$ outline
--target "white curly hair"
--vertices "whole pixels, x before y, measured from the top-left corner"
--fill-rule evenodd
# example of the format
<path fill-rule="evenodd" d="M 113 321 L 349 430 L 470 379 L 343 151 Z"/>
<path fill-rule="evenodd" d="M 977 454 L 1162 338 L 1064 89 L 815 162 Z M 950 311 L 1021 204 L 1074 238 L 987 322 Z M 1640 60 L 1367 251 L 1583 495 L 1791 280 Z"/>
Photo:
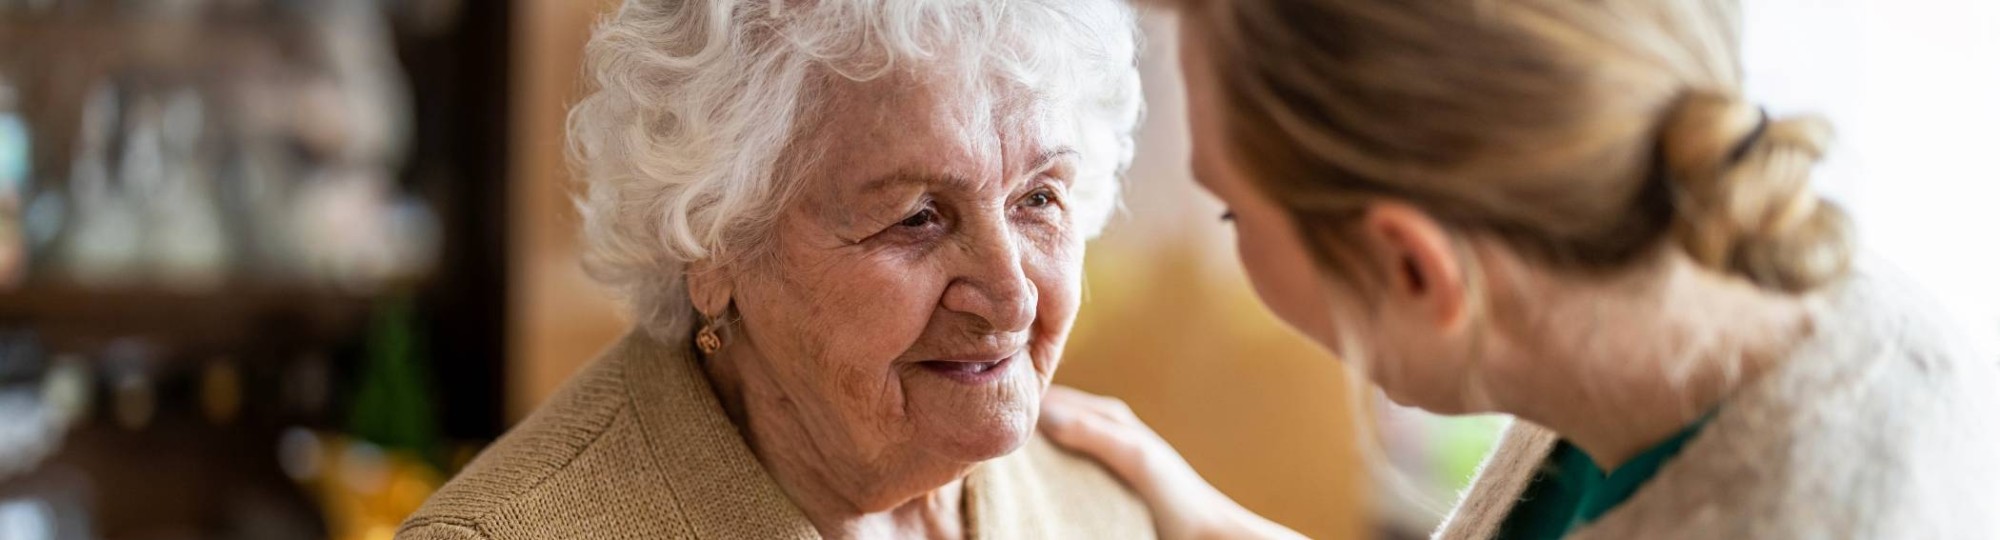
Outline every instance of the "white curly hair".
<path fill-rule="evenodd" d="M 597 26 L 586 50 L 586 69 L 596 88 L 570 110 L 570 154 L 584 187 L 577 201 L 583 220 L 586 270 L 626 298 L 640 327 L 664 340 L 687 340 L 696 315 L 683 280 L 690 263 L 757 246 L 813 156 L 788 150 L 796 138 L 812 130 L 813 105 L 825 97 L 826 81 L 866 81 L 916 63 L 954 68 L 967 81 L 996 80 L 1027 88 L 1060 119 L 1080 157 L 1072 198 L 1076 224 L 1090 237 L 1100 231 L 1115 208 L 1120 179 L 1133 158 L 1133 133 L 1142 109 L 1136 58 L 1139 38 L 1134 14 L 1123 0 L 626 0 L 618 11 Z"/>

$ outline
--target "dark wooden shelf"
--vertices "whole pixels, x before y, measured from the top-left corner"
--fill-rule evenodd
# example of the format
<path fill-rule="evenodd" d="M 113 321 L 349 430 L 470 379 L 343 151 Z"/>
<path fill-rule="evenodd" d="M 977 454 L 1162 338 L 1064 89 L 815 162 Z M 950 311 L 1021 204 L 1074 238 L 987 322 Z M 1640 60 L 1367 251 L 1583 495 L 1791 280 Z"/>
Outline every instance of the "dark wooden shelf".
<path fill-rule="evenodd" d="M 115 339 L 138 339 L 167 350 L 169 354 L 223 354 L 256 350 L 259 342 L 296 345 L 333 342 L 355 334 L 365 320 L 371 298 L 317 289 L 274 287 L 235 287 L 211 293 L 190 293 L 150 289 L 99 290 L 63 285 L 31 286 L 23 290 L 0 293 L 0 327 L 33 328 L 51 352 L 87 352 Z"/>

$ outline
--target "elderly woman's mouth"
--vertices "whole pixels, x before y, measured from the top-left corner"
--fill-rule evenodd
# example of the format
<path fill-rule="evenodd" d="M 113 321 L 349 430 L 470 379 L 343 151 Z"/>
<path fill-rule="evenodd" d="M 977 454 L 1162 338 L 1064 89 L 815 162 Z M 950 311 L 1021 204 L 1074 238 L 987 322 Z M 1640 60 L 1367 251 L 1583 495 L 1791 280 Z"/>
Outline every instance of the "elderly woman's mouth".
<path fill-rule="evenodd" d="M 1013 359 L 1020 354 L 1016 354 L 996 359 L 948 359 L 921 361 L 916 364 L 926 371 L 964 384 L 982 384 L 1002 378 L 1013 363 Z"/>

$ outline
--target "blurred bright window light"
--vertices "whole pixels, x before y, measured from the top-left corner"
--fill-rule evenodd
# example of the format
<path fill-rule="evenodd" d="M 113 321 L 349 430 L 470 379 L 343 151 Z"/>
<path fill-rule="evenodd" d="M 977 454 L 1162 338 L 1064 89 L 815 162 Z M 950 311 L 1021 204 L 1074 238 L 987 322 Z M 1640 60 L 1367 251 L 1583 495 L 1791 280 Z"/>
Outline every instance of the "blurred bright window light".
<path fill-rule="evenodd" d="M 1987 346 L 2000 345 L 2000 165 L 1993 158 L 2000 153 L 2000 3 L 1989 0 L 1745 0 L 1747 92 L 1777 115 L 1801 111 L 1818 111 L 1834 120 L 1839 140 L 1818 179 L 1821 189 L 1856 215 L 1864 249 L 1915 278 L 1967 322 Z"/>

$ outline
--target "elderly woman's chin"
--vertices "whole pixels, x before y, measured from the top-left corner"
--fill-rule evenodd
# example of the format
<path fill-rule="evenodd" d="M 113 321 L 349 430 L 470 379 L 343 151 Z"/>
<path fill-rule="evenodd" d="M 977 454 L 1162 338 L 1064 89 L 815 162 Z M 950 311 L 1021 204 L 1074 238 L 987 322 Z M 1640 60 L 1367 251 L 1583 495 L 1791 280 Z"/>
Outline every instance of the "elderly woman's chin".
<path fill-rule="evenodd" d="M 899 374 L 905 397 L 905 409 L 916 432 L 914 439 L 943 459 L 970 464 L 1001 457 L 1020 448 L 1033 433 L 1041 399 L 1048 379 L 1025 351 L 1000 360 L 940 361 L 917 362 L 903 367 Z"/>

